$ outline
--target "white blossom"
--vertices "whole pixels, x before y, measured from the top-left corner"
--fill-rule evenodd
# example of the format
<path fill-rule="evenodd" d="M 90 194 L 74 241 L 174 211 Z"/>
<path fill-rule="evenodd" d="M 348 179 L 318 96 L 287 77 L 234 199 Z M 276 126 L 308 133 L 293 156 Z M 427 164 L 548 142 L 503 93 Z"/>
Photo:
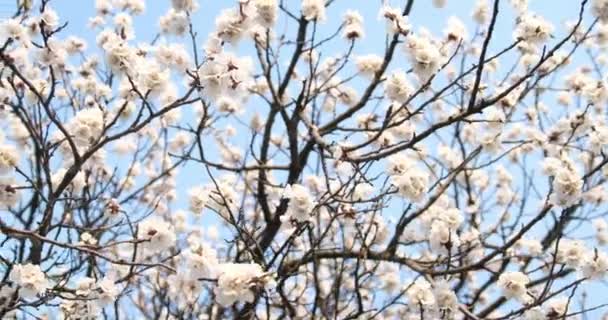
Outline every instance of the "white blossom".
<path fill-rule="evenodd" d="M 364 29 L 363 18 L 359 12 L 352 10 L 347 10 L 344 16 L 344 29 L 343 34 L 344 38 L 351 40 L 363 38 L 364 34 L 365 34 Z"/>
<path fill-rule="evenodd" d="M 193 12 L 197 10 L 198 8 L 198 4 L 196 0 L 171 0 L 171 3 L 174 10 L 179 11 L 186 11 Z"/>
<path fill-rule="evenodd" d="M 289 199 L 289 208 L 290 216 L 295 219 L 299 221 L 308 221 L 311 217 L 312 211 L 315 205 L 314 200 L 310 192 L 305 186 L 298 184 L 295 184 L 286 186 L 283 196 L 287 199 Z"/>
<path fill-rule="evenodd" d="M 396 70 L 389 75 L 384 83 L 385 93 L 388 98 L 396 102 L 402 103 L 406 101 L 413 93 L 414 89 L 407 79 L 405 72 L 401 70 Z"/>
<path fill-rule="evenodd" d="M 508 298 L 513 298 L 518 300 L 523 303 L 528 302 L 531 298 L 527 294 L 527 290 L 526 286 L 528 285 L 530 281 L 528 277 L 524 274 L 520 272 L 509 271 L 502 273 L 499 277 L 498 282 L 498 286 L 503 290 L 503 294 Z"/>
<path fill-rule="evenodd" d="M 444 281 L 438 281 L 433 284 L 433 289 L 436 300 L 439 308 L 445 310 L 455 311 L 458 307 L 458 298 L 448 282 Z"/>
<path fill-rule="evenodd" d="M 422 83 L 427 82 L 440 68 L 443 58 L 441 51 L 428 37 L 424 36 L 411 35 L 407 37 L 404 48 L 414 71 Z"/>
<path fill-rule="evenodd" d="M 473 19 L 479 24 L 485 24 L 488 20 L 489 22 L 490 14 L 490 8 L 489 8 L 487 0 L 477 0 L 474 7 L 472 15 Z"/>
<path fill-rule="evenodd" d="M 17 149 L 13 146 L 9 145 L 0 145 L 0 174 L 5 174 L 10 172 L 17 166 L 19 159 L 18 153 Z"/>
<path fill-rule="evenodd" d="M 387 26 L 388 32 L 395 33 L 408 34 L 411 28 L 408 18 L 401 13 L 400 9 L 384 5 L 380 10 L 380 14 L 381 19 L 386 19 Z"/>
<path fill-rule="evenodd" d="M 356 58 L 356 62 L 355 63 L 360 73 L 361 73 L 369 77 L 373 77 L 377 71 L 379 71 L 381 67 L 383 62 L 383 58 L 379 56 L 375 55 L 364 55 Z"/>
<path fill-rule="evenodd" d="M 324 0 L 302 0 L 301 6 L 302 14 L 306 20 L 314 20 L 322 22 L 326 19 L 325 6 Z"/>
<path fill-rule="evenodd" d="M 231 305 L 236 302 L 253 302 L 254 298 L 254 294 L 253 289 L 260 284 L 264 275 L 262 268 L 256 264 L 248 264 L 226 263 L 219 266 L 220 273 L 219 273 L 217 286 L 214 290 L 216 297 L 216 301 L 221 305 L 226 307 Z"/>
<path fill-rule="evenodd" d="M 51 287 L 49 282 L 46 276 L 41 269 L 40 266 L 28 263 L 29 264 L 20 264 L 14 265 L 10 273 L 9 279 L 14 282 L 19 286 L 19 295 L 27 300 L 43 294 Z"/>
<path fill-rule="evenodd" d="M 409 302 L 411 306 L 417 307 L 420 305 L 426 308 L 430 307 L 436 303 L 435 297 L 432 290 L 431 285 L 427 281 L 422 278 L 419 278 L 407 289 L 406 294 Z"/>
<path fill-rule="evenodd" d="M 608 257 L 604 252 L 595 251 L 597 252 L 587 254 L 582 263 L 582 272 L 584 277 L 591 279 L 600 279 L 604 277 L 608 271 Z"/>
<path fill-rule="evenodd" d="M 541 307 L 535 306 L 530 309 L 525 311 L 524 314 L 524 319 L 527 320 L 545 320 L 546 316 Z"/>
<path fill-rule="evenodd" d="M 594 16 L 598 18 L 601 22 L 605 24 L 608 20 L 608 1 L 604 0 L 593 0 L 591 5 L 591 9 Z"/>
<path fill-rule="evenodd" d="M 276 0 L 255 0 L 254 4 L 257 10 L 258 17 L 258 21 L 265 27 L 269 28 L 273 26 L 277 20 L 278 10 L 278 4 Z"/>
<path fill-rule="evenodd" d="M 519 17 L 519 21 L 514 32 L 514 37 L 517 39 L 521 39 L 534 44 L 543 43 L 547 41 L 553 31 L 553 27 L 552 24 L 536 14 L 529 13 Z"/>
<path fill-rule="evenodd" d="M 139 223 L 137 238 L 144 241 L 142 246 L 152 253 L 161 253 L 175 245 L 176 240 L 176 236 L 171 225 L 161 219 L 156 217 L 151 217 Z"/>
<path fill-rule="evenodd" d="M 210 278 L 214 276 L 218 270 L 217 267 L 218 265 L 217 252 L 206 243 L 198 244 L 191 247 L 191 250 L 184 254 L 184 259 L 186 262 L 186 267 L 188 270 L 188 274 L 192 279 L 206 278 Z"/>
<path fill-rule="evenodd" d="M 418 203 L 418 202 L 422 201 L 425 195 L 428 181 L 428 177 L 425 173 L 420 170 L 412 169 L 405 172 L 399 175 L 393 176 L 392 179 L 393 184 L 398 188 L 400 195 L 401 195 L 410 201 Z"/>
<path fill-rule="evenodd" d="M 551 195 L 550 201 L 557 206 L 566 207 L 570 206 L 579 201 L 582 194 L 582 189 L 583 181 L 576 171 L 565 167 L 560 167 L 556 173 L 553 182 L 554 191 Z"/>

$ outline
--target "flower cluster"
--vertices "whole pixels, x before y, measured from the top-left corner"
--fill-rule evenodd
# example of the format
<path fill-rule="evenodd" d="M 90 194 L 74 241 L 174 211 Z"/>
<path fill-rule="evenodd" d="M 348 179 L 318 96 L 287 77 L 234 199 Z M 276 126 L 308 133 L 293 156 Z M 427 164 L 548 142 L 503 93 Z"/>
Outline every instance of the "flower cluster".
<path fill-rule="evenodd" d="M 409 201 L 419 203 L 425 198 L 429 176 L 422 170 L 417 168 L 412 164 L 403 163 L 398 166 L 404 166 L 388 170 L 391 171 L 395 171 L 391 178 L 392 183 L 397 187 L 400 195 L 401 195 Z"/>
<path fill-rule="evenodd" d="M 215 288 L 216 300 L 221 306 L 229 306 L 236 302 L 252 302 L 254 298 L 254 289 L 258 286 L 263 285 L 265 275 L 261 267 L 257 264 L 237 264 L 230 263 L 226 264 L 222 264 L 218 279 L 217 287 Z"/>
<path fill-rule="evenodd" d="M 111 277 L 106 277 L 97 281 L 94 278 L 84 277 L 77 282 L 74 292 L 69 299 L 65 299 L 60 306 L 60 310 L 65 318 L 72 317 L 90 318 L 99 316 L 103 307 L 114 302 L 120 291 L 115 284 L 116 280 Z"/>
<path fill-rule="evenodd" d="M 350 10 L 345 13 L 344 18 L 344 28 L 343 35 L 345 39 L 352 40 L 363 38 L 365 34 L 364 29 L 363 18 L 359 12 Z"/>
<path fill-rule="evenodd" d="M 530 282 L 529 278 L 524 274 L 520 272 L 508 271 L 510 272 L 505 272 L 500 275 L 497 283 L 499 287 L 503 290 L 505 297 L 510 298 L 514 298 L 523 303 L 529 302 L 532 298 L 528 294 L 527 286 Z"/>
<path fill-rule="evenodd" d="M 308 20 L 313 20 L 321 22 L 325 20 L 326 18 L 325 8 L 325 4 L 323 0 L 302 0 L 301 8 L 303 17 Z"/>
<path fill-rule="evenodd" d="M 165 251 L 175 245 L 176 236 L 172 226 L 167 222 L 163 221 L 161 218 L 153 217 L 140 222 L 138 231 L 137 238 L 143 241 L 143 247 L 151 253 L 156 253 Z"/>
<path fill-rule="evenodd" d="M 284 198 L 289 199 L 289 217 L 301 222 L 310 220 L 315 204 L 314 199 L 309 190 L 305 186 L 298 184 L 293 184 L 286 187 L 283 194 Z"/>
<path fill-rule="evenodd" d="M 583 182 L 579 174 L 573 169 L 565 167 L 560 167 L 555 174 L 553 182 L 554 192 L 551 196 L 551 202 L 557 206 L 568 207 L 574 204 L 580 200 L 582 193 L 582 186 Z"/>
<path fill-rule="evenodd" d="M 433 75 L 438 72 L 442 64 L 445 59 L 442 47 L 433 39 L 428 35 L 423 33 L 418 35 L 412 34 L 408 35 L 405 42 L 404 49 L 412 66 L 414 72 L 421 83 L 425 83 L 431 79 Z"/>
<path fill-rule="evenodd" d="M 51 286 L 46 276 L 38 265 L 34 265 L 29 263 L 27 264 L 20 264 L 13 266 L 9 277 L 18 287 L 20 296 L 26 299 L 34 298 L 38 295 L 43 295 Z"/>

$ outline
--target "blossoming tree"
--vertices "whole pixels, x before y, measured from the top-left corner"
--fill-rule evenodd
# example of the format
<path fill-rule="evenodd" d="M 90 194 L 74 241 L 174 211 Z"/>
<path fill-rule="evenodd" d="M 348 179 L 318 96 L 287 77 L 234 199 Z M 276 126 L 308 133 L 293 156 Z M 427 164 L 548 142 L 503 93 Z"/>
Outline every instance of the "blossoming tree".
<path fill-rule="evenodd" d="M 228 0 L 209 35 L 201 33 L 193 16 L 206 6 L 193 0 L 167 0 L 168 11 L 160 17 L 156 38 L 137 39 L 132 18 L 146 11 L 144 0 L 97 0 L 88 26 L 97 33 L 94 40 L 70 33 L 51 0 L 20 0 L 12 17 L 0 22 L 0 318 L 8 318 L 125 319 L 545 319 L 600 318 L 606 301 L 591 297 L 608 271 L 606 205 L 608 84 L 603 76 L 608 62 L 608 0 L 542 1 L 545 5 L 571 5 L 569 21 L 557 21 L 529 8 L 526 0 L 486 0 L 462 1 L 473 13 L 440 21 L 443 31 L 432 31 L 413 21 L 418 12 L 443 10 L 447 0 L 349 1 L 350 10 L 333 10 L 344 2 L 332 0 Z M 369 24 L 380 25 L 382 45 L 365 46 Z M 360 10 L 379 11 L 377 21 L 364 20 Z M 496 30 L 507 27 L 513 34 L 506 37 Z"/>

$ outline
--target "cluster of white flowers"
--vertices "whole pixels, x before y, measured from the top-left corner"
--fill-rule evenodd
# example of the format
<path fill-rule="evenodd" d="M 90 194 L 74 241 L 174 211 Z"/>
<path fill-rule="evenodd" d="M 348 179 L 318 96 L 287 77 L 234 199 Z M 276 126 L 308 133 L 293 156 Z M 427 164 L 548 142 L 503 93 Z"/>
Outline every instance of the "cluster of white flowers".
<path fill-rule="evenodd" d="M 68 186 L 71 191 L 75 193 L 79 193 L 86 187 L 87 183 L 85 175 L 82 170 L 77 172 L 77 173 L 70 181 Z M 57 188 L 64 179 L 68 169 L 62 168 L 54 172 L 51 176 L 51 182 L 54 188 Z"/>
<path fill-rule="evenodd" d="M 257 11 L 258 22 L 264 27 L 270 28 L 274 25 L 277 19 L 278 11 L 278 5 L 276 0 L 257 0 L 253 2 Z"/>
<path fill-rule="evenodd" d="M 542 320 L 553 319 L 563 317 L 567 314 L 569 301 L 566 297 L 560 296 L 561 297 L 554 298 L 548 301 L 543 307 L 539 306 L 535 306 L 529 309 L 524 312 L 523 317 L 526 320 Z"/>
<path fill-rule="evenodd" d="M 592 7 L 591 7 L 593 15 L 599 19 L 604 25 L 608 22 L 608 1 L 604 0 L 593 0 L 592 3 Z"/>
<path fill-rule="evenodd" d="M 473 10 L 472 17 L 474 21 L 481 25 L 485 24 L 489 19 L 490 13 L 490 11 L 487 0 L 477 0 L 476 2 Z"/>
<path fill-rule="evenodd" d="M 605 253 L 598 250 L 590 250 L 586 247 L 584 242 L 577 240 L 561 239 L 558 244 L 556 260 L 559 264 L 564 264 L 579 271 L 583 276 L 589 279 L 600 279 L 604 277 L 608 271 L 608 257 Z"/>
<path fill-rule="evenodd" d="M 352 199 L 355 201 L 359 201 L 367 199 L 374 193 L 375 189 L 373 185 L 368 183 L 358 183 L 353 190 L 352 195 Z"/>
<path fill-rule="evenodd" d="M 188 16 L 186 12 L 177 10 L 170 8 L 165 15 L 159 18 L 159 23 L 162 33 L 169 35 L 182 36 L 187 32 L 188 28 Z"/>
<path fill-rule="evenodd" d="M 462 21 L 454 16 L 448 18 L 446 29 L 444 29 L 444 33 L 448 41 L 453 41 L 457 43 L 467 39 L 467 32 L 466 27 Z"/>
<path fill-rule="evenodd" d="M 430 284 L 424 278 L 419 278 L 407 289 L 406 293 L 409 303 L 414 306 L 421 306 L 424 308 L 430 308 L 436 304 L 436 300 L 434 295 Z"/>
<path fill-rule="evenodd" d="M 518 240 L 514 248 L 516 253 L 522 255 L 528 255 L 533 257 L 537 257 L 543 254 L 543 249 L 542 245 L 539 240 L 533 239 L 523 238 Z"/>
<path fill-rule="evenodd" d="M 513 298 L 523 303 L 529 302 L 533 298 L 528 295 L 527 285 L 530 283 L 529 277 L 524 274 L 520 272 L 508 271 L 500 274 L 497 284 L 503 290 L 503 294 L 508 298 Z"/>
<path fill-rule="evenodd" d="M 462 160 L 458 152 L 452 148 L 444 144 L 440 144 L 437 149 L 437 154 L 440 160 L 449 168 L 454 168 L 458 166 L 461 162 Z"/>
<path fill-rule="evenodd" d="M 181 308 L 191 305 L 198 299 L 204 287 L 201 282 L 202 281 L 215 278 L 220 270 L 224 270 L 218 262 L 217 253 L 207 242 L 202 240 L 199 236 L 193 234 L 188 237 L 187 241 L 190 247 L 178 256 L 179 267 L 176 273 L 170 275 L 166 281 L 161 281 L 161 286 L 166 287 L 171 295 L 176 301 Z"/>
<path fill-rule="evenodd" d="M 250 76 L 251 72 L 251 60 L 244 58 L 238 58 L 229 53 L 211 54 L 208 61 L 202 65 L 198 72 L 201 83 L 207 95 L 208 95 L 217 102 L 218 106 L 223 112 L 232 113 L 240 111 L 247 95 L 247 90 L 248 84 L 251 80 Z"/>
<path fill-rule="evenodd" d="M 156 48 L 155 53 L 156 60 L 164 67 L 172 68 L 177 71 L 182 72 L 186 71 L 189 67 L 191 63 L 191 59 L 188 53 L 183 45 L 174 43 L 172 44 L 161 44 Z"/>
<path fill-rule="evenodd" d="M 582 274 L 585 278 L 593 280 L 600 279 L 604 278 L 608 272 L 608 256 L 603 252 L 596 251 L 594 252 L 588 252 L 584 258 L 581 268 Z"/>
<path fill-rule="evenodd" d="M 218 277 L 217 285 L 214 290 L 216 297 L 216 301 L 223 306 L 229 306 L 236 302 L 252 302 L 254 298 L 254 289 L 262 285 L 265 280 L 265 274 L 259 264 L 247 264 L 227 263 L 221 265 Z"/>
<path fill-rule="evenodd" d="M 357 68 L 360 73 L 366 76 L 371 78 L 375 75 L 377 71 L 379 71 L 381 67 L 383 62 L 383 58 L 379 56 L 374 54 L 366 55 L 356 57 L 355 62 Z"/>
<path fill-rule="evenodd" d="M 255 20 L 254 15 L 255 11 L 255 7 L 248 5 L 232 8 L 224 9 L 215 21 L 216 32 L 218 37 L 226 42 L 234 44 L 239 42 L 246 34 L 247 30 L 251 27 Z"/>
<path fill-rule="evenodd" d="M 391 33 L 398 33 L 407 35 L 410 31 L 411 27 L 407 16 L 404 16 L 398 8 L 392 7 L 385 5 L 380 10 L 380 17 L 386 19 L 387 25 L 387 30 Z"/>
<path fill-rule="evenodd" d="M 93 245 L 97 244 L 97 239 L 92 235 L 88 232 L 85 232 L 80 235 L 80 239 L 79 244 L 82 245 Z"/>
<path fill-rule="evenodd" d="M 10 273 L 9 279 L 15 283 L 18 286 L 20 298 L 28 299 L 34 298 L 38 295 L 43 295 L 51 286 L 46 276 L 39 265 L 29 264 L 20 264 L 14 265 Z"/>
<path fill-rule="evenodd" d="M 301 7 L 302 14 L 304 18 L 311 21 L 313 20 L 317 21 L 322 22 L 326 19 L 325 0 L 302 0 Z"/>
<path fill-rule="evenodd" d="M 519 17 L 518 23 L 514 32 L 514 38 L 523 40 L 531 44 L 541 44 L 547 41 L 550 37 L 553 30 L 552 24 L 547 21 L 540 16 L 532 13 L 528 13 L 524 15 Z"/>
<path fill-rule="evenodd" d="M 427 186 L 429 178 L 427 173 L 415 166 L 413 159 L 409 159 L 400 154 L 389 158 L 388 171 L 391 175 L 391 181 L 393 185 L 397 187 L 399 194 L 409 201 L 416 203 L 420 203 L 425 198 L 427 190 Z"/>
<path fill-rule="evenodd" d="M 363 18 L 359 12 L 351 10 L 348 10 L 344 16 L 344 28 L 343 35 L 345 39 L 352 40 L 363 38 L 365 33 L 364 31 Z"/>
<path fill-rule="evenodd" d="M 313 208 L 314 210 L 315 203 L 314 199 L 308 188 L 300 184 L 287 185 L 284 191 L 283 196 L 284 198 L 289 199 L 289 203 L 288 216 L 289 217 L 301 222 L 308 221 L 312 218 Z"/>
<path fill-rule="evenodd" d="M 441 280 L 430 283 L 426 279 L 420 278 L 412 283 L 408 284 L 406 295 L 411 312 L 411 319 L 414 319 L 422 313 L 432 318 L 440 318 L 447 315 L 453 315 L 458 306 L 458 299 L 451 287 L 449 282 Z"/>
<path fill-rule="evenodd" d="M 414 89 L 408 80 L 405 72 L 401 70 L 397 70 L 388 75 L 386 80 L 384 84 L 384 91 L 387 98 L 395 102 L 400 103 L 404 103 L 413 93 Z"/>
<path fill-rule="evenodd" d="M 550 200 L 554 205 L 562 207 L 568 207 L 579 201 L 582 195 L 583 180 L 582 179 L 575 169 L 566 167 L 560 167 L 555 174 L 553 178 L 553 187 L 554 191 L 551 195 Z"/>
<path fill-rule="evenodd" d="M 166 68 L 163 69 L 155 60 L 148 60 L 140 62 L 138 77 L 138 87 L 142 92 L 146 92 L 149 97 L 157 97 L 161 94 L 165 94 L 172 95 L 168 90 L 172 90 L 168 86 L 170 75 L 170 70 Z M 176 99 L 166 99 L 172 101 Z M 168 97 L 162 97 L 165 99 Z"/>
<path fill-rule="evenodd" d="M 510 3 L 511 5 L 518 15 L 520 15 L 524 13 L 528 10 L 529 4 L 529 0 L 510 0 Z"/>
<path fill-rule="evenodd" d="M 18 186 L 14 179 L 5 177 L 0 177 L 0 207 L 12 207 L 17 204 L 20 198 L 20 193 L 17 188 Z"/>
<path fill-rule="evenodd" d="M 444 47 L 440 46 L 429 35 L 422 32 L 418 35 L 412 34 L 408 35 L 405 41 L 404 49 L 415 73 L 421 83 L 425 83 L 438 72 L 442 64 L 445 60 L 443 49 Z"/>
<path fill-rule="evenodd" d="M 210 195 L 210 191 L 205 188 L 201 186 L 197 186 L 192 188 L 188 191 L 190 208 L 191 212 L 199 216 L 205 208 L 209 200 Z"/>
<path fill-rule="evenodd" d="M 597 218 L 599 219 L 595 219 L 592 223 L 595 230 L 595 237 L 599 245 L 604 245 L 608 244 L 608 224 L 605 219 Z"/>
<path fill-rule="evenodd" d="M 30 46 L 30 36 L 27 29 L 23 26 L 19 20 L 15 18 L 11 18 L 3 20 L 0 24 L 0 38 L 3 42 L 9 39 L 12 39 L 16 41 L 25 46 Z"/>
<path fill-rule="evenodd" d="M 556 260 L 559 263 L 565 264 L 571 267 L 575 268 L 580 266 L 583 260 L 586 250 L 584 243 L 578 240 L 574 240 L 562 239 L 560 241 L 557 253 Z"/>
<path fill-rule="evenodd" d="M 5 174 L 13 171 L 16 166 L 17 166 L 19 159 L 18 151 L 15 147 L 10 145 L 5 144 L 0 146 L 0 174 Z"/>
<path fill-rule="evenodd" d="M 67 129 L 75 143 L 79 146 L 87 146 L 99 139 L 104 128 L 104 115 L 103 111 L 95 107 L 87 108 L 80 111 L 76 114 L 66 126 Z M 62 147 L 66 149 L 69 148 L 68 143 L 64 142 Z"/>
<path fill-rule="evenodd" d="M 82 277 L 77 283 L 73 294 L 70 294 L 70 299 L 64 299 L 60 306 L 64 318 L 75 317 L 86 319 L 91 319 L 99 316 L 103 307 L 114 302 L 120 292 L 119 288 L 116 286 L 115 281 L 112 277 L 105 277 L 97 281 L 89 277 Z"/>
<path fill-rule="evenodd" d="M 414 169 L 412 170 L 408 170 L 401 175 L 393 176 L 392 179 L 393 184 L 398 188 L 400 194 L 404 197 L 410 201 L 418 203 L 423 200 L 426 194 L 427 187 L 428 181 L 428 175 L 422 171 Z"/>
<path fill-rule="evenodd" d="M 193 279 L 206 278 L 215 276 L 218 264 L 217 253 L 213 248 L 204 242 L 202 243 L 191 243 L 190 250 L 183 254 L 183 258 L 185 261 L 185 266 L 188 271 L 188 275 Z"/>
<path fill-rule="evenodd" d="M 59 307 L 61 311 L 62 317 L 64 319 L 70 319 L 71 317 L 75 317 L 81 319 L 94 319 L 100 315 L 101 310 L 94 300 L 80 299 L 68 300 L 70 299 L 64 299 Z"/>
<path fill-rule="evenodd" d="M 537 306 L 535 306 L 524 312 L 523 317 L 526 320 L 545 320 L 546 316 L 544 311 L 541 307 Z"/>
<path fill-rule="evenodd" d="M 467 239 L 462 239 L 456 231 L 459 229 L 464 219 L 459 209 L 455 208 L 446 195 L 442 195 L 430 206 L 424 211 L 415 227 L 408 236 L 411 240 L 428 241 L 430 246 L 431 252 L 438 255 L 448 254 L 452 250 L 454 250 L 460 246 L 462 242 L 469 242 L 471 245 L 475 237 L 470 234 Z"/>
<path fill-rule="evenodd" d="M 18 188 L 18 185 L 13 177 L 7 175 L 12 173 L 17 166 L 19 161 L 19 153 L 18 149 L 11 145 L 2 143 L 3 138 L 0 134 L 0 207 L 4 208 L 16 205 L 20 198 L 20 192 Z"/>
<path fill-rule="evenodd" d="M 208 190 L 212 190 L 209 200 L 208 205 L 211 209 L 220 214 L 223 218 L 227 219 L 232 215 L 236 215 L 238 211 L 239 199 L 240 198 L 238 192 L 244 187 L 241 185 L 236 185 L 236 176 L 224 176 L 216 181 L 217 184 L 210 185 L 205 188 Z"/>
<path fill-rule="evenodd" d="M 497 183 L 496 181 L 497 191 L 497 198 L 496 200 L 498 204 L 505 206 L 509 204 L 516 199 L 516 194 L 512 188 L 513 177 L 509 170 L 500 164 L 496 169 Z"/>
<path fill-rule="evenodd" d="M 171 3 L 174 10 L 179 11 L 186 11 L 193 12 L 197 10 L 198 8 L 198 2 L 195 0 L 171 0 Z"/>
<path fill-rule="evenodd" d="M 172 225 L 158 217 L 150 217 L 139 223 L 137 237 L 138 240 L 143 240 L 142 247 L 151 254 L 161 253 L 166 250 L 174 246 L 176 241 L 176 235 Z"/>
<path fill-rule="evenodd" d="M 589 134 L 588 146 L 591 151 L 598 154 L 602 152 L 608 143 L 608 127 L 601 124 L 597 124 L 599 125 L 594 126 Z"/>
<path fill-rule="evenodd" d="M 441 312 L 452 312 L 456 310 L 458 306 L 458 298 L 447 281 L 438 280 L 433 285 L 434 293 L 437 303 L 438 307 Z"/>
<path fill-rule="evenodd" d="M 451 224 L 443 219 L 437 219 L 431 224 L 429 233 L 428 234 L 428 238 L 432 251 L 438 253 L 443 253 L 454 248 L 457 248 L 460 244 L 460 240 L 456 232 L 457 226 L 461 223 L 454 220 Z M 456 219 L 462 219 L 459 214 L 457 209 L 452 209 L 451 212 L 456 212 Z"/>

